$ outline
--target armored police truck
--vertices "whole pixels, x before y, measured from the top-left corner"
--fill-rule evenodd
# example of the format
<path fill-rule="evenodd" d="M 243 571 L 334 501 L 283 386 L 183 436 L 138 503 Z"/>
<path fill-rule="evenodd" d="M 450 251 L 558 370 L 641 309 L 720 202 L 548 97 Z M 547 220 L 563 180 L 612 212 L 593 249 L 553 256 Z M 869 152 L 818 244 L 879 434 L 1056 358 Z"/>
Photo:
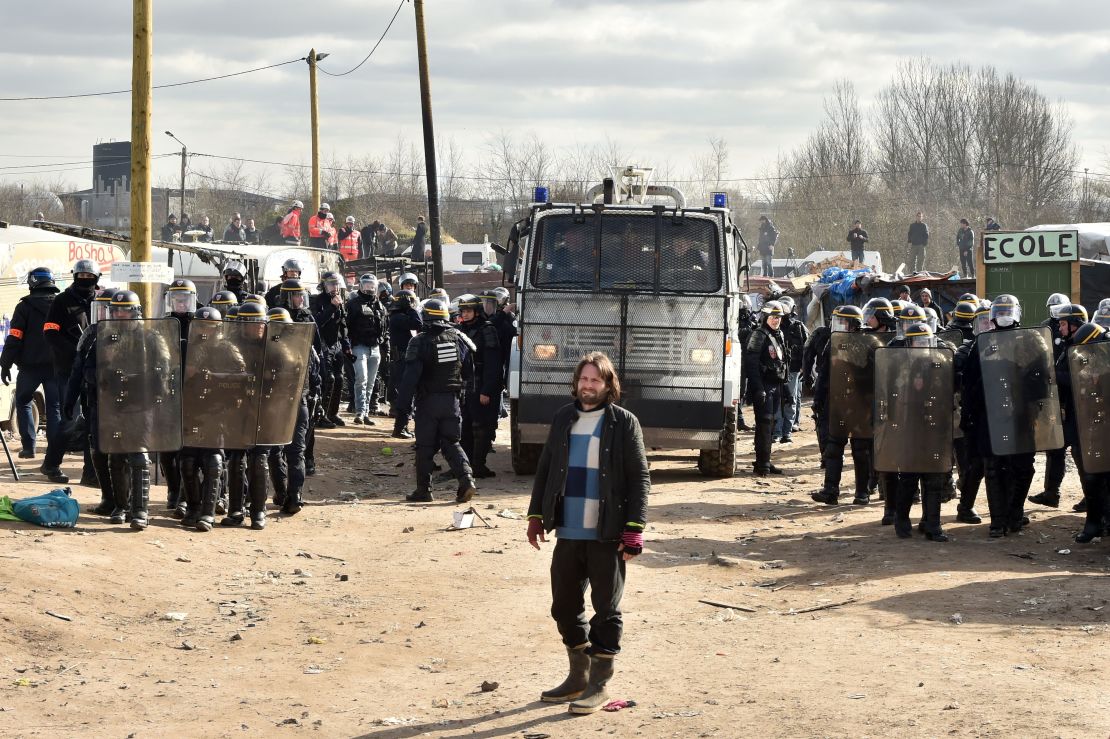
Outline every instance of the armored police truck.
<path fill-rule="evenodd" d="M 515 282 L 519 312 L 519 338 L 512 348 L 509 370 L 512 464 L 518 474 L 533 474 L 555 410 L 569 401 L 572 373 L 583 353 L 604 351 L 615 363 L 623 391 L 622 405 L 639 417 L 649 449 L 698 449 L 700 473 L 713 477 L 732 477 L 736 469 L 736 439 L 742 353 L 738 340 L 738 301 L 747 270 L 746 248 L 722 193 L 714 193 L 712 205 L 687 206 L 684 195 L 674 187 L 650 185 L 650 168 L 614 168 L 613 177 L 587 191 L 583 203 L 548 203 L 546 188 L 538 188 L 528 215 L 512 229 L 505 277 Z"/>

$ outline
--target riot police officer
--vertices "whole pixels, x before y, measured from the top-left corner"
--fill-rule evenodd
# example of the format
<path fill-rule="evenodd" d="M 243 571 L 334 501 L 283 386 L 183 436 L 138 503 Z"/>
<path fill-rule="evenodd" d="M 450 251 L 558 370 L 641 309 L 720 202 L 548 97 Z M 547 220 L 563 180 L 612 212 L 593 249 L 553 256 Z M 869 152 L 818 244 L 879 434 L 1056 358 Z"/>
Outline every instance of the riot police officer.
<path fill-rule="evenodd" d="M 300 280 L 303 270 L 302 266 L 299 260 L 295 258 L 289 258 L 284 261 L 281 268 L 281 279 L 274 285 L 270 287 L 264 295 L 265 303 L 268 308 L 282 307 L 282 285 L 287 279 Z"/>
<path fill-rule="evenodd" d="M 403 406 L 398 403 L 398 390 L 403 382 L 403 375 L 407 365 L 406 354 L 408 343 L 421 328 L 422 324 L 420 314 L 416 312 L 417 300 L 415 293 L 407 289 L 402 289 L 395 293 L 389 319 L 389 341 L 392 360 L 390 384 L 390 399 L 393 404 L 394 427 L 391 435 L 395 438 L 413 438 L 413 434 L 406 429 L 412 412 L 411 406 Z"/>
<path fill-rule="evenodd" d="M 320 416 L 320 407 L 322 391 L 322 380 L 324 372 L 323 359 L 323 345 L 317 329 L 313 344 L 317 361 L 317 368 L 321 381 L 314 391 L 310 391 L 306 399 L 308 410 L 308 421 L 304 439 L 303 462 L 306 476 L 315 475 L 314 448 L 316 423 Z M 288 279 L 283 282 L 281 288 L 281 306 L 287 309 L 294 322 L 315 324 L 315 320 L 309 308 L 309 299 L 307 291 L 299 279 Z M 295 473 L 284 468 L 287 456 L 283 454 L 278 461 L 279 467 L 291 476 Z M 274 502 L 284 507 L 284 501 L 280 503 Z"/>
<path fill-rule="evenodd" d="M 1060 501 L 1060 491 L 1066 472 L 1066 461 L 1069 442 L 1065 447 L 1045 452 L 1044 491 L 1029 497 L 1030 502 L 1058 509 Z M 1070 309 L 1071 301 L 1069 297 L 1061 293 L 1054 293 L 1047 298 L 1046 309 L 1049 315 L 1039 325 L 1049 328 L 1052 334 L 1054 362 L 1058 368 L 1062 360 L 1066 361 L 1065 354 L 1069 343 L 1062 334 L 1060 320 L 1062 311 Z M 1061 403 L 1065 402 L 1062 396 Z"/>
<path fill-rule="evenodd" d="M 186 446 L 177 454 L 185 509 L 181 517 L 181 526 L 194 528 L 202 533 L 212 530 L 215 519 L 217 502 L 220 497 L 225 475 L 224 450 Z M 196 310 L 192 317 L 198 326 L 216 327 L 222 319 L 220 312 L 209 305 Z"/>
<path fill-rule="evenodd" d="M 784 337 L 788 359 L 787 385 L 780 411 L 777 417 L 778 439 L 780 443 L 792 443 L 792 432 L 798 430 L 798 422 L 800 417 L 801 395 L 801 374 L 805 344 L 809 337 L 809 332 L 804 323 L 796 316 L 794 299 L 789 296 L 783 296 L 779 302 L 783 304 L 784 314 L 780 328 Z"/>
<path fill-rule="evenodd" d="M 411 273 L 405 273 L 400 276 L 398 282 L 398 290 L 410 290 L 415 296 L 418 292 L 419 288 L 419 279 L 415 274 L 410 272 Z"/>
<path fill-rule="evenodd" d="M 487 458 L 492 446 L 497 426 L 502 385 L 502 370 L 501 347 L 497 329 L 486 318 L 481 299 L 471 294 L 466 294 L 458 298 L 459 325 L 470 339 L 475 348 L 473 355 L 473 383 L 467 387 L 462 411 L 461 445 L 471 464 L 475 478 L 488 478 L 496 475 L 487 465 Z"/>
<path fill-rule="evenodd" d="M 752 333 L 758 326 L 760 322 L 758 315 L 754 312 L 751 297 L 747 294 L 741 294 L 738 299 L 738 347 L 746 347 Z M 746 431 L 751 429 L 745 421 L 742 410 L 744 404 L 749 396 L 747 389 L 748 382 L 746 372 L 741 361 L 740 396 L 741 400 L 737 407 L 738 429 Z"/>
<path fill-rule="evenodd" d="M 466 335 L 448 323 L 448 306 L 436 298 L 426 301 L 422 311 L 423 329 L 407 344 L 403 379 L 398 391 L 399 407 L 409 407 L 415 398 L 416 489 L 406 499 L 413 502 L 428 502 L 432 500 L 431 483 L 435 453 L 440 450 L 459 483 L 456 498 L 457 503 L 469 502 L 475 492 L 472 469 L 460 445 L 461 427 L 461 402 L 464 389 L 472 379 L 474 346 Z"/>
<path fill-rule="evenodd" d="M 843 463 L 844 449 L 849 440 L 838 438 L 842 434 L 830 434 L 828 410 L 831 361 L 831 336 L 824 343 L 820 355 L 816 358 L 817 376 L 814 386 L 814 412 L 820 427 L 818 434 L 824 440 L 822 450 L 824 472 L 824 484 L 821 490 L 810 495 L 814 501 L 831 505 L 838 505 Z M 867 505 L 870 499 L 869 484 L 871 473 L 871 439 L 851 438 L 850 442 L 855 476 L 855 496 L 852 502 L 857 505 Z M 863 312 L 855 305 L 842 305 L 833 310 L 830 328 L 831 334 L 859 332 L 862 328 Z"/>
<path fill-rule="evenodd" d="M 238 306 L 241 302 L 235 293 L 227 290 L 222 290 L 214 293 L 208 305 L 218 310 L 226 320 L 228 313 L 228 309 L 233 306 Z"/>
<path fill-rule="evenodd" d="M 771 447 L 775 421 L 785 390 L 788 357 L 786 353 L 785 342 L 780 327 L 784 311 L 782 303 L 771 300 L 765 302 L 761 310 L 763 320 L 759 327 L 754 330 L 745 348 L 744 366 L 748 379 L 748 390 L 756 415 L 754 472 L 758 477 L 770 474 L 782 474 L 782 470 L 771 463 Z"/>
<path fill-rule="evenodd" d="M 232 260 L 227 263 L 222 270 L 222 274 L 224 285 L 224 289 L 234 295 L 240 304 L 245 303 L 249 294 L 245 286 L 245 282 L 246 268 L 242 263 L 236 260 Z"/>
<path fill-rule="evenodd" d="M 194 313 L 197 309 L 197 291 L 194 283 L 187 279 L 177 278 L 167 287 L 164 297 L 164 315 L 175 319 L 180 323 L 181 341 L 181 354 L 183 367 L 187 351 L 189 326 Z M 183 492 L 177 451 L 159 453 L 159 462 L 167 483 L 167 507 L 173 517 L 179 519 L 184 518 L 186 511 L 186 500 Z"/>
<path fill-rule="evenodd" d="M 956 485 L 958 494 L 957 521 L 974 524 L 981 523 L 981 518 L 974 508 L 979 488 L 984 476 L 983 460 L 979 454 L 975 442 L 964 433 L 962 428 L 954 429 L 954 453 L 958 475 Z M 964 340 L 954 354 L 955 388 L 958 400 L 962 394 L 964 369 L 978 334 L 990 330 L 990 302 L 985 300 L 981 306 L 978 299 L 958 301 L 949 328 L 961 330 Z"/>
<path fill-rule="evenodd" d="M 347 425 L 338 415 L 344 381 L 345 357 L 353 355 L 348 335 L 346 305 L 340 291 L 342 279 L 336 272 L 325 272 L 320 283 L 321 292 L 310 299 L 310 307 L 323 343 L 323 393 L 321 401 L 322 416 L 317 422 L 317 427 L 328 429 Z"/>

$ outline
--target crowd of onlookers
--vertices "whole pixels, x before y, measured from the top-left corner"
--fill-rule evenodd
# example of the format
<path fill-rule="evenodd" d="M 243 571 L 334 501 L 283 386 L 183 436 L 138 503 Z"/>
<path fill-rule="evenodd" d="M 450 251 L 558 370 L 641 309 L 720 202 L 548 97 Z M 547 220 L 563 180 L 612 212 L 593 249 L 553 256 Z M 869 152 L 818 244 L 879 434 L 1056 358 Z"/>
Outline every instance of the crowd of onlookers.
<path fill-rule="evenodd" d="M 194 224 L 187 213 L 182 215 L 179 221 L 176 215 L 171 213 L 161 231 L 161 241 L 168 242 L 193 240 L 208 243 L 217 241 L 225 243 L 273 245 L 301 245 L 337 251 L 348 261 L 376 256 L 398 256 L 410 252 L 418 258 L 426 251 L 427 227 L 423 217 L 418 217 L 411 245 L 402 246 L 395 231 L 381 220 L 373 220 L 360 228 L 358 219 L 352 215 L 346 216 L 342 227 L 337 227 L 335 218 L 328 203 L 322 203 L 317 213 L 303 220 L 303 202 L 294 200 L 284 216 L 277 216 L 271 224 L 261 229 L 257 229 L 254 218 L 243 219 L 240 213 L 234 213 L 220 237 L 210 223 L 209 216 L 203 216 Z M 301 237 L 303 232 L 307 237 L 307 241 Z"/>

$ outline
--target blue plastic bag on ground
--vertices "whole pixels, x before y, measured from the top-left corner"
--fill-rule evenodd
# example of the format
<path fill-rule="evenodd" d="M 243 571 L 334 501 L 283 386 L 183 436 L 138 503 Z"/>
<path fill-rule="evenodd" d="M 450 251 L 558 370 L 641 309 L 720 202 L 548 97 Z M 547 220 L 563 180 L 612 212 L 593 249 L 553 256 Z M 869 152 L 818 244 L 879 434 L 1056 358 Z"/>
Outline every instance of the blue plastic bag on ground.
<path fill-rule="evenodd" d="M 66 528 L 74 527 L 78 519 L 79 513 L 79 504 L 72 496 L 69 488 L 53 490 L 45 494 L 12 502 L 12 512 L 25 522 L 47 527 Z"/>

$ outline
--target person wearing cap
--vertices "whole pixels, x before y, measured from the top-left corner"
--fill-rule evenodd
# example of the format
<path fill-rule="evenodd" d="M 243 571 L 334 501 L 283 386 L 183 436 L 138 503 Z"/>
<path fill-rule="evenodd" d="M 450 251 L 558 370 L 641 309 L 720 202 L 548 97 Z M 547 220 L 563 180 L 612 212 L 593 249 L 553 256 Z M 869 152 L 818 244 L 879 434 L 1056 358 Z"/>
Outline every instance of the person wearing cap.
<path fill-rule="evenodd" d="M 280 228 L 280 237 L 288 244 L 299 245 L 301 233 L 301 224 L 300 219 L 303 208 L 303 203 L 299 200 L 294 200 L 286 215 L 282 218 Z"/>
<path fill-rule="evenodd" d="M 755 413 L 756 422 L 754 443 L 755 449 L 754 473 L 758 476 L 765 476 L 769 474 L 783 474 L 782 470 L 771 464 L 771 449 L 773 432 L 787 376 L 788 362 L 785 338 L 780 328 L 785 310 L 778 300 L 767 300 L 761 310 L 763 317 L 761 324 L 753 331 L 746 345 L 743 357 L 745 374 L 748 378 L 748 391 Z"/>
<path fill-rule="evenodd" d="M 942 308 L 934 301 L 932 293 L 929 288 L 922 288 L 918 293 L 918 298 L 917 303 L 922 309 L 931 308 L 936 313 L 939 324 L 945 323 L 945 314 Z"/>
<path fill-rule="evenodd" d="M 245 230 L 243 227 L 241 213 L 235 213 L 232 217 L 228 225 L 225 229 L 222 240 L 227 243 L 242 243 L 247 241 Z"/>
<path fill-rule="evenodd" d="M 161 241 L 166 242 L 171 242 L 175 240 L 181 232 L 181 229 L 178 225 L 176 216 L 172 213 L 168 215 L 167 223 L 161 228 Z"/>
<path fill-rule="evenodd" d="M 5 386 L 12 382 L 11 369 L 13 365 L 18 367 L 14 400 L 19 435 L 22 443 L 19 458 L 34 458 L 37 433 L 32 407 L 35 391 L 41 386 L 43 390 L 47 431 L 47 449 L 41 470 L 51 482 L 64 483 L 70 479 L 59 470 L 65 450 L 61 432 L 60 386 L 55 369 L 53 352 L 44 335 L 49 313 L 58 291 L 51 269 L 37 266 L 29 272 L 27 278 L 29 293 L 16 305 L 0 358 L 0 378 Z"/>
<path fill-rule="evenodd" d="M 361 234 L 356 225 L 356 219 L 352 216 L 346 216 L 344 228 L 340 229 L 337 236 L 340 255 L 347 261 L 353 261 L 360 258 L 362 243 Z"/>
<path fill-rule="evenodd" d="M 322 203 L 318 212 L 309 218 L 308 225 L 309 246 L 314 248 L 325 249 L 327 248 L 333 226 L 333 222 L 329 220 L 330 210 L 330 205 L 327 203 Z"/>

